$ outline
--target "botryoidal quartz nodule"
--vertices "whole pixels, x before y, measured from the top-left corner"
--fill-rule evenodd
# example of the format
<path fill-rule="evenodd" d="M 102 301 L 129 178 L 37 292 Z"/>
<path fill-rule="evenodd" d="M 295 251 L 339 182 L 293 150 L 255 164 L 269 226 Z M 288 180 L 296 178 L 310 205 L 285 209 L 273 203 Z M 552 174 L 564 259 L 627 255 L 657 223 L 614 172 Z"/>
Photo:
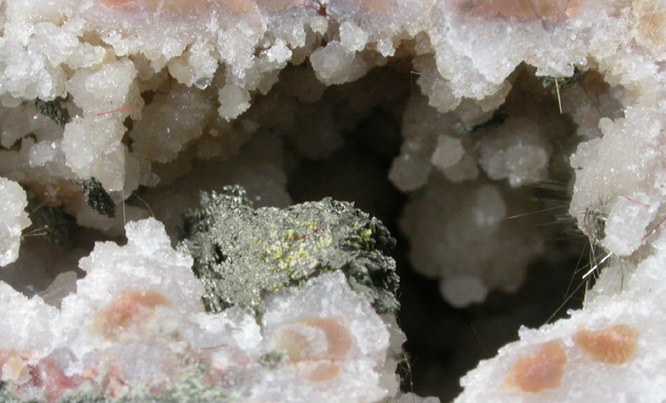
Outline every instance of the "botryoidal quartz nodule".
<path fill-rule="evenodd" d="M 262 294 L 269 292 L 275 292 L 285 287 L 297 286 L 322 273 L 340 270 L 345 274 L 352 289 L 366 298 L 380 314 L 396 311 L 399 307 L 396 295 L 399 281 L 394 260 L 388 256 L 396 241 L 380 221 L 353 207 L 351 203 L 335 201 L 329 198 L 316 202 L 308 202 L 283 209 L 271 208 L 253 209 L 242 187 L 224 187 L 222 192 L 201 193 L 201 209 L 186 215 L 181 247 L 195 258 L 193 270 L 205 287 L 204 303 L 208 311 L 219 312 L 234 303 L 261 312 L 263 308 Z"/>

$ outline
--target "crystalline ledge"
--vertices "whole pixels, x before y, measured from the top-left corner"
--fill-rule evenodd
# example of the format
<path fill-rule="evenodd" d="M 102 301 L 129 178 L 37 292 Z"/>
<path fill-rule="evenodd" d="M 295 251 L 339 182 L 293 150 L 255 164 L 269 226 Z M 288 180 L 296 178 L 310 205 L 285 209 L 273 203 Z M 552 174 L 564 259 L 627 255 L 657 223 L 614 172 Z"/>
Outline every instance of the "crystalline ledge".
<path fill-rule="evenodd" d="M 22 230 L 30 225 L 30 220 L 27 213 L 23 210 L 27 207 L 26 193 L 17 183 L 5 178 L 0 178 L 0 266 L 5 266 L 13 262 L 18 258 L 20 242 L 21 242 Z"/>
<path fill-rule="evenodd" d="M 192 271 L 192 258 L 173 249 L 162 225 L 153 219 L 127 223 L 127 245 L 122 246 L 109 242 L 97 244 L 91 255 L 81 260 L 80 265 L 87 275 L 76 282 L 76 292 L 65 297 L 59 309 L 46 305 L 39 296 L 28 299 L 4 284 L 0 288 L 0 299 L 9 310 L 0 321 L 6 331 L 0 346 L 0 366 L 2 370 L 2 393 L 23 399 L 108 399 L 175 401 L 217 401 L 228 398 L 246 401 L 284 400 L 304 402 L 314 398 L 324 401 L 374 401 L 393 395 L 398 385 L 394 373 L 400 348 L 392 345 L 393 338 L 402 339 L 393 321 L 379 316 L 365 295 L 352 290 L 346 277 L 339 271 L 332 271 L 302 282 L 302 287 L 287 288 L 265 296 L 263 314 L 260 318 L 236 305 L 216 314 L 206 313 L 201 299 L 204 289 Z"/>
<path fill-rule="evenodd" d="M 0 400 L 162 399 L 238 400 L 410 400 L 412 394 L 398 394 L 394 355 L 403 339 L 393 317 L 398 307 L 396 266 L 389 255 L 394 243 L 383 224 L 346 203 L 329 199 L 286 207 L 294 200 L 356 188 L 387 210 L 389 228 L 396 219 L 406 243 L 396 257 L 428 279 L 417 278 L 456 309 L 476 305 L 460 316 L 481 316 L 498 295 L 517 292 L 528 275 L 570 258 L 572 240 L 546 245 L 555 235 L 542 221 L 571 222 L 593 250 L 588 267 L 557 271 L 586 289 L 585 302 L 570 317 L 528 332 L 464 377 L 460 401 L 605 400 L 666 401 L 663 373 L 663 270 L 666 252 L 666 1 L 654 0 L 6 0 L 0 8 L 0 273 L 0 323 L 7 336 L 0 339 Z M 460 355 L 458 335 L 431 334 L 427 319 L 419 330 L 437 340 L 422 344 L 441 352 L 440 343 L 453 343 Z M 535 198 L 560 203 L 552 210 L 528 204 Z M 521 300 L 516 315 L 535 307 Z M 327 163 L 329 171 L 314 180 L 314 173 Z M 78 270 L 71 261 L 87 253 Z"/>

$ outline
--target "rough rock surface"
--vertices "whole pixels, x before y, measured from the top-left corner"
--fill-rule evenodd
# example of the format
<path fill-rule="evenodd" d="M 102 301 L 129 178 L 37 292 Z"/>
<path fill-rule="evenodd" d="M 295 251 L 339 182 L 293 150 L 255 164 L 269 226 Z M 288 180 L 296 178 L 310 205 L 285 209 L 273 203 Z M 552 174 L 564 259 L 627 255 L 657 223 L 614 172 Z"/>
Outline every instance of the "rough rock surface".
<path fill-rule="evenodd" d="M 557 181 L 570 192 L 569 212 L 599 255 L 582 273 L 585 281 L 601 273 L 582 310 L 563 321 L 529 332 L 464 378 L 461 401 L 605 399 L 610 392 L 630 400 L 663 401 L 666 397 L 660 377 L 665 352 L 658 336 L 666 321 L 661 315 L 664 260 L 666 82 L 666 2 L 659 0 L 195 0 L 4 0 L 0 9 L 0 219 L 1 270 L 27 273 L 13 278 L 26 294 L 35 294 L 35 285 L 61 278 L 63 290 L 71 290 L 71 281 L 55 275 L 77 269 L 68 261 L 54 264 L 49 257 L 79 257 L 87 239 L 121 235 L 126 221 L 150 216 L 150 204 L 141 198 L 142 189 L 154 189 L 156 214 L 171 226 L 178 218 L 173 205 L 191 203 L 203 185 L 218 189 L 229 182 L 245 184 L 261 205 L 290 203 L 286 178 L 299 162 L 327 158 L 344 146 L 345 136 L 362 126 L 379 106 L 399 125 L 403 142 L 387 175 L 397 188 L 411 195 L 400 224 L 411 241 L 410 261 L 416 270 L 439 280 L 444 298 L 458 307 L 480 302 L 494 288 L 511 291 L 520 287 L 528 261 L 549 234 L 534 230 L 517 233 L 500 221 L 516 216 L 506 211 L 515 199 L 530 199 L 530 186 Z M 60 310 L 0 282 L 5 337 L 1 341 L 3 390 L 25 398 L 57 399 L 63 391 L 88 382 L 111 396 L 142 392 L 126 382 L 142 382 L 164 392 L 169 382 L 189 391 L 193 381 L 174 382 L 185 374 L 160 372 L 165 367 L 190 368 L 181 360 L 186 349 L 205 350 L 204 358 L 218 354 L 214 344 L 196 338 L 208 325 L 226 346 L 201 374 L 232 361 L 244 382 L 279 360 L 270 355 L 259 360 L 253 349 L 268 343 L 320 340 L 344 333 L 344 312 L 313 305 L 315 319 L 294 318 L 268 342 L 258 328 L 274 324 L 248 324 L 248 339 L 233 338 L 250 314 L 228 308 L 214 325 L 197 300 L 201 294 L 224 289 L 212 274 L 225 267 L 220 260 L 234 249 L 221 227 L 188 246 L 209 270 L 198 269 L 205 287 L 188 271 L 189 257 L 170 248 L 168 237 L 154 220 L 128 226 L 129 245 L 101 244 L 83 261 L 77 293 L 64 298 Z M 299 342 L 279 376 L 273 371 L 258 383 L 241 383 L 246 397 L 304 396 L 318 387 L 290 380 L 334 374 L 337 390 L 359 400 L 377 400 L 393 394 L 398 388 L 379 375 L 388 343 L 383 335 L 370 350 L 362 337 L 333 337 L 349 348 L 310 351 Z M 59 209 L 82 227 L 93 229 L 72 249 L 27 247 L 16 262 L 22 230 L 28 226 L 27 199 L 36 206 Z M 299 279 L 300 291 L 284 289 L 285 301 L 329 285 L 358 306 L 356 314 L 377 315 L 339 274 L 314 276 L 307 258 L 293 264 L 307 274 Z M 295 226 L 282 244 L 307 248 L 325 234 L 335 241 L 362 227 L 351 225 L 345 234 L 328 234 L 328 225 L 309 227 L 275 216 L 279 226 Z M 108 193 L 107 206 L 115 205 L 116 217 L 102 215 L 88 204 L 80 183 L 95 178 Z M 257 297 L 266 286 L 264 276 L 245 291 L 243 305 L 258 309 Z M 376 67 L 416 80 L 406 94 L 392 74 L 372 74 Z M 343 349 L 351 365 L 312 367 L 317 360 L 331 361 Z M 227 290 L 222 300 L 208 305 L 215 312 L 227 305 L 234 292 Z M 289 260 L 277 282 L 292 285 Z M 59 269 L 33 278 L 36 264 Z M 362 388 L 357 381 L 361 368 L 371 375 Z M 243 213 L 271 216 L 240 203 Z M 214 218 L 204 215 L 190 217 L 200 225 Z M 357 270 L 373 273 L 373 258 Z M 267 259 L 278 267 L 286 264 L 275 254 Z M 146 372 L 132 358 L 146 357 Z M 136 304 L 138 317 L 124 311 Z M 352 279 L 367 286 L 365 274 Z M 394 291 L 394 279 L 381 288 Z M 217 257 L 216 241 L 226 249 Z M 492 263 L 510 258 L 510 266 Z M 377 134 L 377 149 L 386 139 Z M 59 289 L 43 295 L 65 295 Z M 178 275 L 166 276 L 164 266 Z"/>
<path fill-rule="evenodd" d="M 0 343 L 1 395 L 9 399 L 59 401 L 261 401 L 272 400 L 295 401 L 375 401 L 395 395 L 399 387 L 395 371 L 404 338 L 391 313 L 381 318 L 365 297 L 353 291 L 341 271 L 332 271 L 302 282 L 300 287 L 287 287 L 263 297 L 263 313 L 259 318 L 237 304 L 217 314 L 206 313 L 202 301 L 204 288 L 192 271 L 192 257 L 172 249 L 163 225 L 152 218 L 127 224 L 128 245 L 120 246 L 112 242 L 98 243 L 91 255 L 81 260 L 80 265 L 87 275 L 76 282 L 76 290 L 62 299 L 60 309 L 48 305 L 39 297 L 28 298 L 1 283 L 0 301 L 7 311 L 0 321 L 5 332 Z"/>
<path fill-rule="evenodd" d="M 183 248 L 194 257 L 193 270 L 206 289 L 204 301 L 208 310 L 218 312 L 233 304 L 263 312 L 262 295 L 302 283 L 325 272 L 342 271 L 347 277 L 352 289 L 366 297 L 380 314 L 395 313 L 399 306 L 396 296 L 399 280 L 395 270 L 395 262 L 387 256 L 395 245 L 395 241 L 380 221 L 356 209 L 348 203 L 326 200 L 292 206 L 286 209 L 267 208 L 253 209 L 244 192 L 240 187 L 227 187 L 222 193 L 202 194 L 201 209 L 185 216 Z"/>

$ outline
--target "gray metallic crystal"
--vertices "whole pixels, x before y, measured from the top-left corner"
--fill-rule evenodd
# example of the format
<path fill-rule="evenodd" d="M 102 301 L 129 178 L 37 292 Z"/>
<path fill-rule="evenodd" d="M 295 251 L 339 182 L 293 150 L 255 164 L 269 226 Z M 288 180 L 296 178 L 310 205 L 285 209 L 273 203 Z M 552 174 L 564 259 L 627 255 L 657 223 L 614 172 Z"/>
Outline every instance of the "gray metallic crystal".
<path fill-rule="evenodd" d="M 298 286 L 321 273 L 337 270 L 344 272 L 351 287 L 370 301 L 379 313 L 394 312 L 399 306 L 396 296 L 399 280 L 395 270 L 395 262 L 388 255 L 396 243 L 380 221 L 357 209 L 351 203 L 335 201 L 329 198 L 316 202 L 308 202 L 283 209 L 271 208 L 254 209 L 240 186 L 224 187 L 223 192 L 201 193 L 201 209 L 186 214 L 181 248 L 189 252 L 194 258 L 194 272 L 201 279 L 206 291 L 203 300 L 208 311 L 218 312 L 233 304 L 238 304 L 261 314 L 263 309 L 263 294 L 276 292 L 284 287 Z"/>

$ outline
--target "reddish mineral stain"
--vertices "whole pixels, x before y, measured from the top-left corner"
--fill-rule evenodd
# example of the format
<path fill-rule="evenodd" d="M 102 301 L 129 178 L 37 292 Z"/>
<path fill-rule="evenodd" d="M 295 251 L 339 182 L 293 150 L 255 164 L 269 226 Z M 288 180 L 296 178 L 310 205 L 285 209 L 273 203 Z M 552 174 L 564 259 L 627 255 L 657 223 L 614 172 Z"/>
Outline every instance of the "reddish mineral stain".
<path fill-rule="evenodd" d="M 331 362 L 323 362 L 315 368 L 308 373 L 307 378 L 311 381 L 316 383 L 329 381 L 336 378 L 340 374 L 340 369 L 337 363 Z"/>
<path fill-rule="evenodd" d="M 39 376 L 43 383 L 44 394 L 48 403 L 57 402 L 65 391 L 77 388 L 83 382 L 82 378 L 76 375 L 72 376 L 67 376 L 64 371 L 52 360 L 47 358 L 40 361 L 36 369 L 40 374 Z"/>
<path fill-rule="evenodd" d="M 328 348 L 327 352 L 328 358 L 337 359 L 343 359 L 351 346 L 351 341 L 349 332 L 342 318 L 323 318 L 315 317 L 302 321 L 306 324 L 321 329 L 326 335 L 328 343 Z"/>
<path fill-rule="evenodd" d="M 347 352 L 351 349 L 352 340 L 345 322 L 342 318 L 334 317 L 321 318 L 317 317 L 311 317 L 293 323 L 283 332 L 278 343 L 278 347 L 289 356 L 291 363 L 305 362 L 309 361 L 318 363 L 315 368 L 305 373 L 306 378 L 313 382 L 324 382 L 329 381 L 337 377 L 340 371 L 338 362 L 345 359 Z M 326 340 L 326 349 L 324 350 L 312 340 L 312 330 L 323 333 Z"/>
<path fill-rule="evenodd" d="M 529 393 L 538 393 L 546 389 L 554 389 L 560 386 L 560 385 L 567 359 L 561 342 L 557 341 L 552 341 L 544 344 L 539 350 L 527 354 L 521 357 L 514 365 L 504 382 L 503 388 L 508 389 L 518 388 L 524 392 Z"/>
<path fill-rule="evenodd" d="M 627 362 L 632 358 L 636 350 L 638 338 L 638 331 L 632 327 L 627 325 L 617 325 L 612 327 L 599 330 L 588 330 L 584 329 L 577 332 L 575 339 L 577 343 L 583 350 L 587 354 L 596 361 L 607 364 L 619 365 Z"/>
<path fill-rule="evenodd" d="M 165 297 L 158 293 L 153 291 L 143 293 L 135 292 L 123 292 L 116 297 L 110 306 L 98 313 L 96 323 L 102 334 L 108 338 L 115 338 L 119 333 L 148 319 L 153 315 L 155 308 L 162 306 L 168 306 L 169 302 Z"/>

